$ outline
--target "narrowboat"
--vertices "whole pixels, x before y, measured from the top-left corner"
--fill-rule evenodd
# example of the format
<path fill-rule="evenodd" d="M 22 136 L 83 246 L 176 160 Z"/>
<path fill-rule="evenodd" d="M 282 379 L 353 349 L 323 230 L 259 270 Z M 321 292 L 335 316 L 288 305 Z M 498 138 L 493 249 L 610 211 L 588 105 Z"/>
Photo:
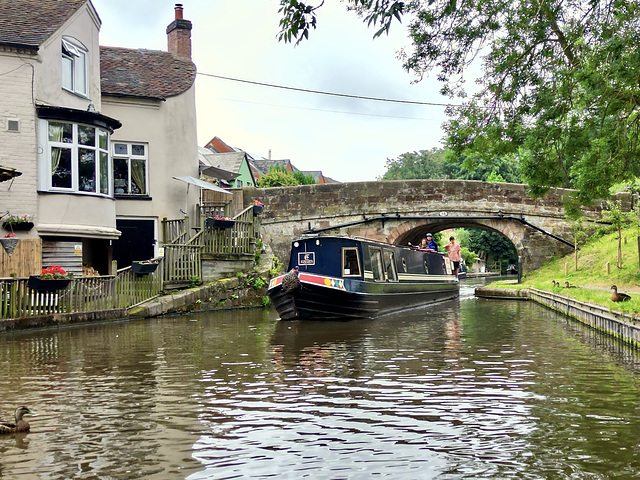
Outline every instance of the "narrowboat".
<path fill-rule="evenodd" d="M 326 320 L 372 318 L 384 314 L 455 298 L 459 295 L 459 283 L 452 274 L 451 264 L 448 258 L 442 253 L 395 245 L 362 238 L 337 236 L 305 236 L 293 242 L 287 273 L 271 279 L 267 293 L 282 320 L 306 319 L 313 320 Z"/>

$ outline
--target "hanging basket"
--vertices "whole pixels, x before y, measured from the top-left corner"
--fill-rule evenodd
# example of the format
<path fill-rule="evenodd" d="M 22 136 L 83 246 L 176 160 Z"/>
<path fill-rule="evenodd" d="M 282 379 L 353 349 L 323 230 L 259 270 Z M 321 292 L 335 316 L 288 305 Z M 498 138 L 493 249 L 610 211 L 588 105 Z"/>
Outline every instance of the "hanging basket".
<path fill-rule="evenodd" d="M 68 286 L 72 279 L 67 278 L 61 279 L 44 279 L 37 276 L 33 275 L 29 277 L 28 283 L 28 287 L 33 290 L 42 292 L 64 290 Z"/>
<path fill-rule="evenodd" d="M 3 222 L 2 225 L 5 230 L 10 231 L 27 231 L 31 230 L 34 226 L 34 222 Z"/>
<path fill-rule="evenodd" d="M 18 243 L 19 239 L 13 238 L 2 238 L 1 237 L 0 242 L 2 246 L 10 257 L 14 250 Z"/>
<path fill-rule="evenodd" d="M 158 262 L 145 262 L 133 261 L 131 267 L 133 273 L 141 275 L 151 274 L 156 270 L 158 266 Z"/>
<path fill-rule="evenodd" d="M 264 206 L 262 205 L 254 205 L 253 208 L 253 215 L 256 216 L 260 215 L 262 213 Z"/>
<path fill-rule="evenodd" d="M 210 218 L 205 219 L 205 226 L 209 228 L 213 228 L 226 229 L 232 228 L 235 224 L 235 220 L 225 220 Z"/>

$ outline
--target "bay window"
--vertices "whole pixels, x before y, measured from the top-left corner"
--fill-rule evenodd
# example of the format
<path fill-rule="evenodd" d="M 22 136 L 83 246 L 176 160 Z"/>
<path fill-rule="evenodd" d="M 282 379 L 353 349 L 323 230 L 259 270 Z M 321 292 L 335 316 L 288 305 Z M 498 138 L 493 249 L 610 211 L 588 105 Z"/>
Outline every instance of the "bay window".
<path fill-rule="evenodd" d="M 44 157 L 45 171 L 51 173 L 43 176 L 45 190 L 59 190 L 109 195 L 111 178 L 110 172 L 108 142 L 109 144 L 109 132 L 103 129 L 87 125 L 58 121 L 42 121 L 47 133 L 47 149 Z"/>

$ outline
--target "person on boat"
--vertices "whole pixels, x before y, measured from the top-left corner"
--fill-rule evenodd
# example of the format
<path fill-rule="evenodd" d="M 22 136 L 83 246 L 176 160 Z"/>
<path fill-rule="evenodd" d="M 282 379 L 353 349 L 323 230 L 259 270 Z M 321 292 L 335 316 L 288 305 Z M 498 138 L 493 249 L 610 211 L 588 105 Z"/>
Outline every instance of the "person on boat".
<path fill-rule="evenodd" d="M 456 280 L 458 280 L 458 272 L 460 264 L 461 258 L 461 248 L 459 244 L 455 242 L 455 238 L 451 235 L 450 242 L 445 247 L 448 257 L 453 264 L 454 268 L 453 273 L 455 276 Z"/>
<path fill-rule="evenodd" d="M 423 239 L 423 242 L 427 241 L 426 242 L 426 248 L 427 250 L 438 251 L 438 247 L 431 233 L 427 233 L 426 238 L 427 239 Z"/>

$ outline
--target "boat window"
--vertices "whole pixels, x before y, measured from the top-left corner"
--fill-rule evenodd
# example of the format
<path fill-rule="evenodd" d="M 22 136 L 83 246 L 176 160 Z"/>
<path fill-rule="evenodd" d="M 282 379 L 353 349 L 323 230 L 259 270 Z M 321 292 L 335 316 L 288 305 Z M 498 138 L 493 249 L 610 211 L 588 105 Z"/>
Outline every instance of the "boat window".
<path fill-rule="evenodd" d="M 388 281 L 398 282 L 397 268 L 396 265 L 394 252 L 390 250 L 384 250 L 384 263 Z"/>
<path fill-rule="evenodd" d="M 343 276 L 361 276 L 359 257 L 357 248 L 342 248 L 342 266 Z"/>
<path fill-rule="evenodd" d="M 369 247 L 369 251 L 371 263 L 372 272 L 373 272 L 374 281 L 385 281 L 382 258 L 382 253 L 379 248 Z"/>

